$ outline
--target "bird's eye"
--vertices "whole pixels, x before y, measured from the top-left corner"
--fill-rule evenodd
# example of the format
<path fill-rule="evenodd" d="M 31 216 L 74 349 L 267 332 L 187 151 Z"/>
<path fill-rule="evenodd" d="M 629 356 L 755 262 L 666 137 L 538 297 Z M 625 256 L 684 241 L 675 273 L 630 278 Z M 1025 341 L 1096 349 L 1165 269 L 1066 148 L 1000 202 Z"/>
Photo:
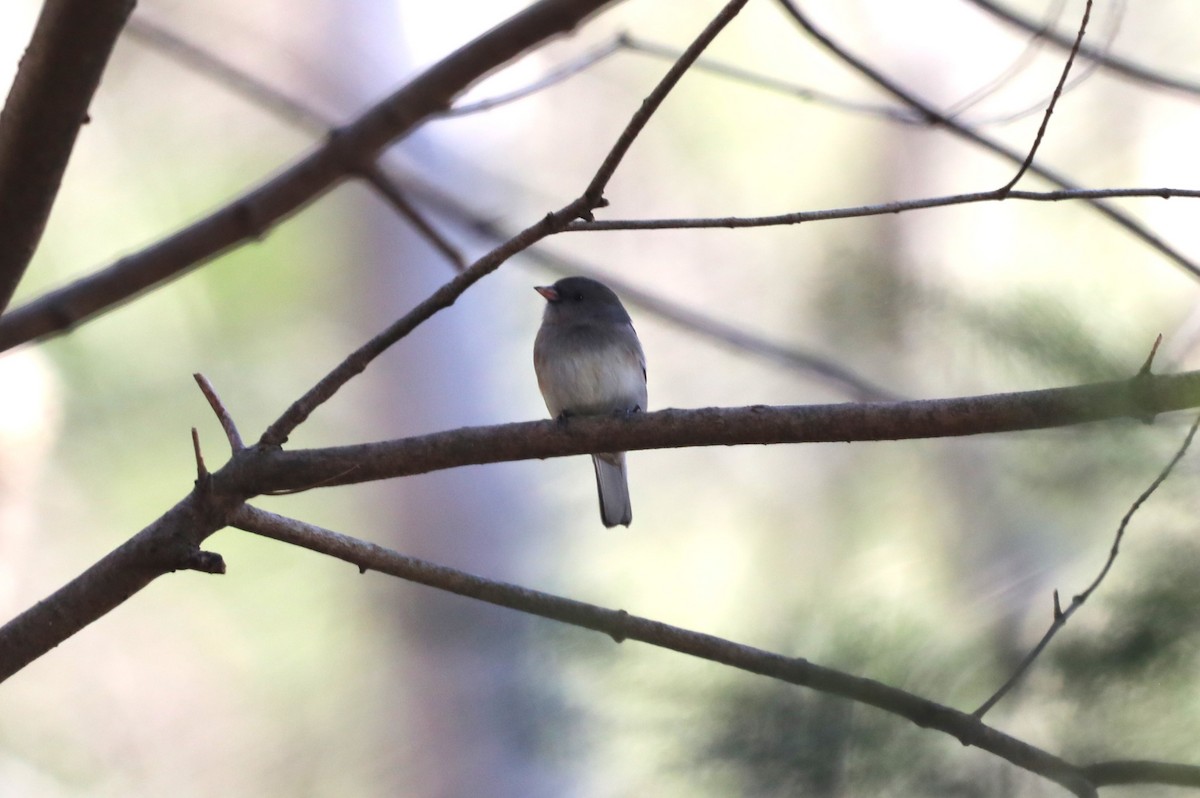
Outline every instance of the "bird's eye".
<path fill-rule="evenodd" d="M 573 300 L 578 302 L 583 301 L 584 297 L 582 293 L 577 293 L 572 296 Z"/>

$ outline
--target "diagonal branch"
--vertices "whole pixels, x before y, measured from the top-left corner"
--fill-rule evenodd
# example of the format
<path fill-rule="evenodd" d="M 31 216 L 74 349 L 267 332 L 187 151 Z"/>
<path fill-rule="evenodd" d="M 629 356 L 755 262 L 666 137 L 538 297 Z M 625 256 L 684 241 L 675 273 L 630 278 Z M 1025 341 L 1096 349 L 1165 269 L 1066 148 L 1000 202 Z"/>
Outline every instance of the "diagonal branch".
<path fill-rule="evenodd" d="M 856 701 L 906 719 L 923 728 L 934 729 L 953 736 L 964 745 L 978 747 L 1021 768 L 1060 784 L 1078 796 L 1095 796 L 1095 790 L 1077 767 L 1055 756 L 986 725 L 970 715 L 882 683 L 707 634 L 535 590 L 488 579 L 407 556 L 374 544 L 245 505 L 231 513 L 229 523 L 243 530 L 326 554 L 356 565 L 360 571 L 371 570 L 512 609 L 607 634 L 616 641 L 633 640 Z"/>
<path fill-rule="evenodd" d="M 746 4 L 749 0 L 730 0 L 675 62 L 635 113 L 604 160 L 583 194 L 594 208 L 603 206 L 603 193 L 619 165 L 642 130 L 673 88 L 696 61 L 707 47 Z"/>
<path fill-rule="evenodd" d="M 135 5 L 135 0 L 46 0 L 0 117 L 0 243 L 0 313 L 7 307 L 36 250 L 81 126 L 88 121 L 88 108 L 120 32 Z"/>
<path fill-rule="evenodd" d="M 1084 37 L 1092 11 L 1093 0 L 1086 0 L 1084 12 L 1074 43 L 1065 62 L 1059 79 L 1052 94 L 1032 144 L 1017 172 L 1000 190 L 1006 192 L 1013 188 L 1030 168 L 1042 143 L 1055 108 L 1062 94 L 1075 59 Z"/>
<path fill-rule="evenodd" d="M 1054 595 L 1054 617 L 1050 626 L 1040 640 L 1019 664 L 1007 681 L 979 707 L 972 714 L 980 719 L 997 703 L 1005 697 L 1020 680 L 1057 633 L 1064 627 L 1071 617 L 1090 597 L 1103 581 L 1113 566 L 1119 553 L 1120 546 L 1129 523 L 1136 512 L 1167 478 L 1189 448 L 1200 424 L 1200 415 L 1190 428 L 1182 444 L 1174 456 L 1145 490 L 1140 494 L 1120 521 L 1107 559 L 1099 573 L 1083 592 L 1075 596 L 1065 611 L 1060 608 L 1057 590 Z"/>
<path fill-rule="evenodd" d="M 334 132 L 326 142 L 288 168 L 190 226 L 90 276 L 48 294 L 0 319 L 0 351 L 47 333 L 67 329 L 162 282 L 175 277 L 236 245 L 264 236 L 270 229 L 373 161 L 384 148 L 448 106 L 457 95 L 491 71 L 551 37 L 570 30 L 592 14 L 617 0 L 541 0 L 444 58 L 346 126 Z"/>

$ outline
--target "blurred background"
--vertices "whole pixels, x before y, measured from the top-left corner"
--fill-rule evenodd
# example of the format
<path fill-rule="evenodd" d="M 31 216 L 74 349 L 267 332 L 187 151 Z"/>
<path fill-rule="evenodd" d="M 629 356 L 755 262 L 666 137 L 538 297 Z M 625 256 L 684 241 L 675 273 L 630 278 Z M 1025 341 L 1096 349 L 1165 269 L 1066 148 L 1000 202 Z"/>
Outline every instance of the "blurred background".
<path fill-rule="evenodd" d="M 0 686 L 0 796 L 193 796 L 1062 795 L 1058 789 L 956 741 L 846 701 L 417 587 L 232 529 L 209 539 L 230 572 L 168 576 Z M 986 699 L 1050 623 L 1054 588 L 1069 601 L 1101 568 L 1120 517 L 1170 458 L 1191 419 L 1183 416 L 954 440 L 655 451 L 630 455 L 634 526 L 606 531 L 598 521 L 591 466 L 583 457 L 469 468 L 371 485 L 260 500 L 259 505 L 456 568 L 655 618 L 870 677 L 968 711 Z M 1003 202 L 788 227 L 562 234 L 506 264 L 374 364 L 291 437 L 301 448 L 545 417 L 530 359 L 543 302 L 530 288 L 584 268 L 623 290 L 648 357 L 650 408 L 839 402 L 862 399 L 842 381 L 731 344 L 663 316 L 635 290 L 783 347 L 823 358 L 900 397 L 931 398 L 1057 386 L 1132 375 L 1163 332 L 1158 370 L 1197 368 L 1198 278 L 1083 203 Z M 0 607 L 7 619 L 41 599 L 177 502 L 195 478 L 188 428 L 198 426 L 210 466 L 222 462 L 226 443 L 190 374 L 205 373 L 250 439 L 347 353 L 454 275 L 451 265 L 365 186 L 346 183 L 269 234 L 60 338 L 0 355 Z M 340 124 L 526 3 L 433 0 L 143 0 L 99 90 L 42 245 L 14 306 L 156 241 L 293 161 L 319 138 L 190 62 L 170 33 Z M 842 207 L 995 188 L 1017 167 L 942 130 L 895 121 L 893 101 L 828 55 L 771 2 L 753 1 L 708 51 L 713 60 L 842 101 L 836 104 L 697 69 L 685 78 L 621 164 L 600 219 L 746 215 Z M 1112 575 L 988 721 L 1072 761 L 1148 758 L 1200 763 L 1195 455 L 1135 517 Z M 469 259 L 578 194 L 669 60 L 626 47 L 559 84 L 489 112 L 434 121 L 390 151 L 386 164 L 414 185 L 413 200 Z M 987 14 L 972 0 L 810 2 L 824 32 L 960 121 L 1023 153 L 1031 142 L 1065 53 Z M 1038 160 L 1088 187 L 1200 185 L 1198 93 L 1121 78 L 1078 61 Z M 682 50 L 722 4 L 628 0 L 479 85 L 467 102 L 523 87 L 628 33 L 644 42 Z M 1180 79 L 1200 75 L 1200 20 L 1187 0 L 1095 3 L 1088 42 Z M 1200 260 L 1195 204 L 1179 198 L 1118 203 L 1184 256 Z M 8 85 L 39 8 L 32 0 L 0 6 L 0 71 Z M 1073 37 L 1084 3 L 1006 0 L 1005 6 Z"/>

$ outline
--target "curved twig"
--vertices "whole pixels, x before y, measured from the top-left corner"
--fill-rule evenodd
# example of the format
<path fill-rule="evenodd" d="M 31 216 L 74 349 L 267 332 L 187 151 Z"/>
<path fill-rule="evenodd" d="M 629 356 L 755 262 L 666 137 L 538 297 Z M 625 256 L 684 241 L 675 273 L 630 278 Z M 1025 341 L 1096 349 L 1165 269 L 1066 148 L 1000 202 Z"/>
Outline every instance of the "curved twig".
<path fill-rule="evenodd" d="M 1039 641 L 1018 665 L 1002 686 L 971 714 L 981 719 L 993 706 L 1006 696 L 1021 679 L 1053 638 L 1066 624 L 1074 613 L 1081 607 L 1100 585 L 1113 566 L 1119 553 L 1119 549 L 1129 523 L 1136 512 L 1167 478 L 1189 448 L 1200 424 L 1200 415 L 1190 428 L 1182 444 L 1174 456 L 1145 490 L 1136 499 L 1120 521 L 1108 556 L 1101 570 L 1085 590 L 1074 596 L 1069 606 L 1064 611 L 1060 604 L 1057 590 L 1054 594 L 1054 614 L 1052 623 Z"/>

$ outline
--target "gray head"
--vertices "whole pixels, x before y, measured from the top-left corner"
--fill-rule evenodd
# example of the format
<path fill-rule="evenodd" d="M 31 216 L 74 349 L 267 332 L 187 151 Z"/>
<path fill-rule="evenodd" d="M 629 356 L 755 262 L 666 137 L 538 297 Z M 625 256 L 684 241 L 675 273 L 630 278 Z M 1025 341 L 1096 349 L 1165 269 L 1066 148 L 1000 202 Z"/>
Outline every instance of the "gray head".
<path fill-rule="evenodd" d="M 535 290 L 548 301 L 543 320 L 548 323 L 570 323 L 580 321 L 607 321 L 630 324 L 630 318 L 615 293 L 600 282 L 584 277 L 568 277 L 559 280 L 550 286 L 536 286 Z"/>

